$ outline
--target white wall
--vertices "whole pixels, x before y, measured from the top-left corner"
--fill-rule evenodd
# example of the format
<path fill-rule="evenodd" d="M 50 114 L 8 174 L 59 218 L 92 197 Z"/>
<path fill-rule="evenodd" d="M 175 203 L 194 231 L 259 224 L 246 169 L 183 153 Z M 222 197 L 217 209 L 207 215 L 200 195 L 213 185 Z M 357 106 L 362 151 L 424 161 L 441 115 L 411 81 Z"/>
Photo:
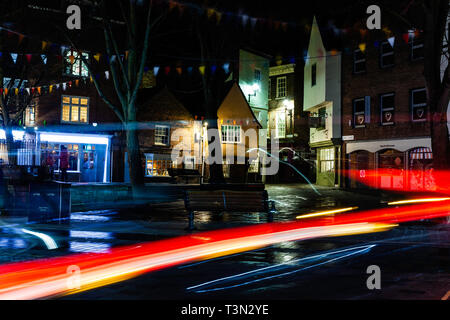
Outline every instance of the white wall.
<path fill-rule="evenodd" d="M 308 56 L 305 62 L 304 73 L 304 111 L 308 111 L 315 106 L 325 101 L 326 83 L 326 51 L 322 41 L 318 25 L 315 17 L 314 17 L 308 50 Z M 316 85 L 312 87 L 311 79 L 312 67 L 313 63 L 317 65 L 316 78 Z"/>

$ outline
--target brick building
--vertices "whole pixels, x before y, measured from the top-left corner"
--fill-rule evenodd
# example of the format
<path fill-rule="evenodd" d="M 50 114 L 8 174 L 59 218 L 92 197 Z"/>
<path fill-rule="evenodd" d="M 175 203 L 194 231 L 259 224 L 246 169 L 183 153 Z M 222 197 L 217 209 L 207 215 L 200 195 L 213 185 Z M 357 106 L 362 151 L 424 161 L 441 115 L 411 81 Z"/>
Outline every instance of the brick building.
<path fill-rule="evenodd" d="M 350 171 L 345 180 L 345 187 L 360 188 L 367 184 L 382 188 L 405 189 L 425 189 L 428 182 L 425 174 L 412 174 L 412 169 L 424 173 L 431 168 L 432 160 L 429 113 L 427 106 L 427 98 L 423 74 L 424 66 L 423 54 L 424 44 L 419 37 L 410 37 L 407 44 L 401 36 L 387 39 L 379 39 L 378 46 L 369 46 L 363 51 L 356 47 L 352 54 L 343 56 L 342 80 L 343 112 L 342 120 L 344 168 Z M 374 170 L 375 175 L 366 176 L 367 170 Z"/>
<path fill-rule="evenodd" d="M 293 165 L 303 173 L 311 177 L 311 166 L 303 159 L 309 159 L 309 134 L 308 119 L 306 115 L 303 111 L 303 67 L 296 67 L 296 63 L 270 67 L 269 92 L 269 114 L 268 137 L 274 134 L 274 138 L 279 139 L 280 159 Z M 299 181 L 299 176 L 289 166 L 281 165 L 278 175 L 270 181 L 286 182 Z"/>

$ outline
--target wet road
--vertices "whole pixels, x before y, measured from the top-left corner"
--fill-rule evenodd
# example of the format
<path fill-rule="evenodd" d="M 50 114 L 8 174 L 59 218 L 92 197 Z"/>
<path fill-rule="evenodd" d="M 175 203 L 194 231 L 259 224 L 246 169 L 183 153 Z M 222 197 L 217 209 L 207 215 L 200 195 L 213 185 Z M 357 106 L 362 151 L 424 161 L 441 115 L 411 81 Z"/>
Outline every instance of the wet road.
<path fill-rule="evenodd" d="M 236 255 L 174 267 L 144 275 L 134 279 L 70 296 L 63 299 L 275 299 L 370 299 L 377 298 L 400 299 L 441 299 L 450 289 L 450 224 L 434 224 L 422 222 L 404 225 L 387 232 L 375 234 L 282 243 L 274 246 Z M 183 234 L 188 220 L 182 201 L 176 203 L 156 205 L 150 208 L 151 218 L 111 210 L 73 213 L 68 223 L 59 225 L 25 225 L 24 221 L 4 218 L 0 219 L 0 263 L 20 261 L 84 252 L 106 252 L 112 247 L 173 237 Z M 267 186 L 270 198 L 276 201 L 279 212 L 275 219 L 279 221 L 290 221 L 300 214 L 348 206 L 357 206 L 363 209 L 385 206 L 389 197 L 356 194 L 334 189 L 319 189 L 320 196 L 307 186 L 301 185 L 278 186 Z M 196 226 L 200 231 L 265 222 L 265 214 L 224 214 L 215 216 L 208 212 L 196 215 Z M 382 273 L 382 290 L 372 291 L 367 289 L 366 282 L 367 277 L 366 270 L 369 265 L 379 265 Z M 42 235 L 50 237 L 57 245 L 56 249 L 48 250 L 49 243 L 43 240 Z M 27 233 L 22 229 L 30 230 L 35 234 Z"/>

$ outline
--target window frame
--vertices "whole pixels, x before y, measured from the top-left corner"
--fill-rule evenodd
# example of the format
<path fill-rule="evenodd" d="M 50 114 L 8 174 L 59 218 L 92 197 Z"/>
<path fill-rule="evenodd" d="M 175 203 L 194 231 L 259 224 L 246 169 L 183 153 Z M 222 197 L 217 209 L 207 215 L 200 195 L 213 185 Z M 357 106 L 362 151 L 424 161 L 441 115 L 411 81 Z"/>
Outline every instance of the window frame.
<path fill-rule="evenodd" d="M 154 144 L 160 146 L 169 146 L 170 144 L 170 126 L 164 125 L 155 125 L 154 138 Z M 167 143 L 157 141 L 157 137 L 166 137 L 166 135 L 157 135 L 158 129 L 163 129 L 161 128 L 167 129 Z"/>
<path fill-rule="evenodd" d="M 276 77 L 276 99 L 283 99 L 287 97 L 287 78 L 286 76 Z M 282 97 L 280 94 L 280 84 L 283 79 L 284 83 L 284 94 Z"/>
<path fill-rule="evenodd" d="M 427 92 L 425 87 L 420 88 L 410 89 L 410 103 L 411 121 L 414 122 L 426 122 L 428 119 L 428 113 L 429 115 L 428 109 L 427 96 Z M 426 98 L 425 103 L 422 103 L 414 104 L 414 93 L 417 92 L 421 92 L 419 91 L 423 91 L 425 92 L 425 96 Z M 425 107 L 425 118 L 421 119 L 414 120 L 414 114 L 415 108 L 422 108 L 420 107 Z"/>
<path fill-rule="evenodd" d="M 240 125 L 234 125 L 224 124 L 226 125 L 221 125 L 220 132 L 221 142 L 224 144 L 238 144 L 242 143 L 242 126 Z M 235 140 L 236 135 L 233 133 L 238 132 L 239 132 L 239 141 L 235 141 L 236 139 Z M 226 139 L 227 140 L 224 140 L 224 127 L 227 127 L 226 134 L 225 133 Z M 234 134 L 228 134 L 229 130 L 228 132 L 229 127 L 234 129 L 230 131 Z M 233 130 L 237 128 L 239 128 L 239 131 Z M 229 138 L 232 138 L 233 140 L 234 141 L 230 141 Z"/>
<path fill-rule="evenodd" d="M 360 49 L 357 49 L 353 51 L 353 74 L 362 74 L 366 73 L 366 56 L 364 52 Z M 356 71 L 356 64 L 360 63 L 363 62 L 364 62 L 364 70 L 362 71 Z M 363 54 L 364 58 L 365 59 L 356 60 L 356 54 L 357 52 L 361 52 Z"/>
<path fill-rule="evenodd" d="M 275 124 L 276 132 L 276 138 L 281 139 L 287 138 L 286 137 L 286 113 L 283 111 L 280 111 L 276 112 Z M 282 135 L 278 134 L 280 133 L 279 131 L 280 127 L 279 126 L 279 119 L 283 119 L 284 123 L 284 134 Z M 281 114 L 281 118 L 280 116 Z"/>
<path fill-rule="evenodd" d="M 69 49 L 64 52 L 63 60 L 64 62 L 64 66 L 63 75 L 72 77 L 81 78 L 86 78 L 90 77 L 88 68 L 86 64 L 85 67 L 87 74 L 83 76 L 83 67 L 84 63 L 81 58 L 81 57 L 78 56 L 79 52 L 72 49 Z M 73 67 L 77 60 L 80 62 L 80 70 L 79 74 L 75 74 L 73 70 Z M 89 52 L 81 51 L 81 56 L 82 56 L 86 55 L 85 60 L 89 60 L 90 56 Z M 71 55 L 75 56 L 74 63 L 70 63 L 69 59 L 68 61 L 70 55 Z M 66 72 L 67 66 L 68 65 L 70 65 L 70 69 L 71 69 L 70 73 Z"/>
<path fill-rule="evenodd" d="M 155 170 L 159 170 L 155 168 L 155 162 L 157 161 L 164 162 L 165 164 L 165 168 L 164 170 L 168 171 L 169 168 L 173 168 L 173 161 L 168 159 L 162 159 L 161 154 L 155 153 L 145 153 L 145 169 L 144 176 L 147 177 L 153 178 L 154 177 L 168 177 L 169 175 L 170 174 L 164 175 L 154 174 Z M 148 174 L 148 161 L 151 160 L 152 165 L 151 174 L 152 175 Z"/>
<path fill-rule="evenodd" d="M 317 85 L 317 63 L 313 63 L 311 66 L 311 87 L 313 87 Z"/>
<path fill-rule="evenodd" d="M 415 58 L 414 57 L 413 52 L 414 54 L 414 49 L 421 48 L 422 48 L 425 50 L 425 45 L 423 41 L 423 40 L 416 41 L 419 43 L 415 45 L 414 42 L 415 37 L 414 39 L 413 37 L 410 43 L 410 61 L 419 61 L 424 59 L 424 56 L 425 52 L 424 53 L 421 57 Z"/>
<path fill-rule="evenodd" d="M 380 122 L 382 126 L 395 125 L 395 92 L 390 92 L 388 93 L 380 94 Z M 383 98 L 386 97 L 390 97 L 388 96 L 393 96 L 394 98 L 394 107 L 390 107 L 386 108 L 383 107 Z M 393 119 L 390 119 L 393 121 L 387 122 L 383 122 L 383 112 L 385 111 L 393 111 Z"/>
<path fill-rule="evenodd" d="M 395 44 L 393 48 L 388 41 L 382 41 L 380 45 L 380 68 L 383 69 L 390 68 L 395 66 Z M 383 63 L 383 59 L 385 56 L 389 56 L 392 55 L 393 57 L 393 63 L 388 65 L 384 65 Z M 387 53 L 383 53 L 383 48 L 386 43 L 389 47 L 393 50 Z"/>
<path fill-rule="evenodd" d="M 365 108 L 366 108 L 365 102 L 366 104 L 365 97 L 360 97 L 362 98 L 357 98 L 353 99 L 353 109 L 352 107 L 353 115 L 353 128 L 362 128 L 366 127 L 365 119 L 366 117 L 366 112 Z M 364 107 L 363 111 L 356 112 L 356 103 L 362 101 L 364 105 Z M 356 117 L 361 114 L 364 115 L 364 124 L 360 125 L 356 120 Z"/>
<path fill-rule="evenodd" d="M 70 124 L 76 124 L 85 125 L 89 124 L 89 117 L 90 101 L 90 97 L 80 96 L 65 95 L 61 95 L 61 115 L 60 120 L 61 118 L 61 123 Z M 72 108 L 73 104 L 72 102 L 72 98 L 85 99 L 87 99 L 87 104 L 86 106 L 79 104 L 75 105 L 79 108 L 78 113 L 78 121 L 72 121 Z M 68 104 L 63 102 L 64 97 L 69 97 L 70 101 L 69 106 L 69 116 L 70 120 L 69 121 L 63 120 L 63 106 Z M 86 122 L 79 121 L 80 117 L 81 107 L 87 107 Z"/>

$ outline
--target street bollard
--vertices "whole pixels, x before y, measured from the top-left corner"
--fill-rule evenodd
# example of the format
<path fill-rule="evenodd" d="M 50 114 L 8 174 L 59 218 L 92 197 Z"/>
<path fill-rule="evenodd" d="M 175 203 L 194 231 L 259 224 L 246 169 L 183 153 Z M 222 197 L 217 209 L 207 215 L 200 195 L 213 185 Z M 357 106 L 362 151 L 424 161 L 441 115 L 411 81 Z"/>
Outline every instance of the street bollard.
<path fill-rule="evenodd" d="M 275 202 L 273 201 L 269 201 L 270 207 L 268 211 L 268 221 L 269 223 L 273 222 L 274 218 L 274 213 L 277 213 L 275 206 Z"/>
<path fill-rule="evenodd" d="M 187 228 L 186 229 L 187 231 L 191 231 L 195 230 L 194 223 L 194 211 L 189 211 L 189 224 Z"/>

